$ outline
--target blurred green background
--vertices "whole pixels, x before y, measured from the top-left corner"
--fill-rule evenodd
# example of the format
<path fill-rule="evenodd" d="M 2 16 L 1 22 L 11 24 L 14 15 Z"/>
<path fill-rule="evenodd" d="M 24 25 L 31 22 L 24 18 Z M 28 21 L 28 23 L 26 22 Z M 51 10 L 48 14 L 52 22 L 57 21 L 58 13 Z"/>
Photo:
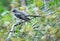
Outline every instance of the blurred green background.
<path fill-rule="evenodd" d="M 19 10 L 23 11 L 26 9 L 24 8 L 28 8 L 26 10 L 29 14 L 33 15 L 37 15 L 35 14 L 40 15 L 48 15 L 44 17 L 38 17 L 34 18 L 29 22 L 23 23 L 17 26 L 16 25 L 15 31 L 12 37 L 11 36 L 11 41 L 60 41 L 60 0 L 0 0 L 0 41 L 5 41 L 8 36 L 8 35 L 13 24 L 14 24 L 19 20 L 15 19 L 14 18 L 14 17 L 11 11 L 11 5 L 16 6 L 14 7 L 19 8 Z M 52 15 L 49 15 L 50 14 Z"/>

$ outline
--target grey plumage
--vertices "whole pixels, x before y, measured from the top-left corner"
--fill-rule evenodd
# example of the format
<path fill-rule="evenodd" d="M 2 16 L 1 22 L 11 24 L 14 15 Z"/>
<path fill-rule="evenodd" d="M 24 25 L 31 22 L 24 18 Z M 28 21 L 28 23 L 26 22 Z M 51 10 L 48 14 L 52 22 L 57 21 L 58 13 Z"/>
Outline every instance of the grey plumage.
<path fill-rule="evenodd" d="M 45 17 L 43 16 L 33 15 L 29 15 L 25 12 L 21 12 L 21 11 L 17 9 L 13 9 L 12 11 L 14 15 L 18 18 L 26 21 L 30 21 L 31 19 L 28 17 Z"/>
<path fill-rule="evenodd" d="M 22 12 L 16 9 L 15 9 L 12 11 L 14 15 L 18 18 L 23 20 L 28 21 L 31 19 L 26 16 L 29 15 L 25 12 Z"/>

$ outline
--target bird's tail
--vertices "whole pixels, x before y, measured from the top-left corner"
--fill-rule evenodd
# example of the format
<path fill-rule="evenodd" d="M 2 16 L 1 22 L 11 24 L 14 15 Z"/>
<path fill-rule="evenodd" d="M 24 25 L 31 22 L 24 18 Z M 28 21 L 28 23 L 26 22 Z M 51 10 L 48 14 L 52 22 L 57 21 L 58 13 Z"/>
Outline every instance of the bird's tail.
<path fill-rule="evenodd" d="M 45 16 L 35 15 L 26 15 L 29 17 L 43 17 Z"/>

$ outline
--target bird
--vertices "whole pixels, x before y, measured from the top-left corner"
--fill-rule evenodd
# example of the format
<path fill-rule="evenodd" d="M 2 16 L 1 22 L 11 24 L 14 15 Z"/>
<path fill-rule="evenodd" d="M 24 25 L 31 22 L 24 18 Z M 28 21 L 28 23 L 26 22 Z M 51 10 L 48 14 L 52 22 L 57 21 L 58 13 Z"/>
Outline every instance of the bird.
<path fill-rule="evenodd" d="M 42 16 L 34 15 L 30 15 L 25 12 L 21 12 L 21 11 L 17 9 L 13 9 L 12 11 L 14 15 L 18 18 L 28 22 L 31 20 L 29 17 L 44 17 Z"/>
<path fill-rule="evenodd" d="M 16 17 L 25 21 L 29 21 L 31 19 L 26 15 L 29 15 L 25 12 L 22 12 L 16 9 L 13 9 L 12 11 L 13 13 Z"/>

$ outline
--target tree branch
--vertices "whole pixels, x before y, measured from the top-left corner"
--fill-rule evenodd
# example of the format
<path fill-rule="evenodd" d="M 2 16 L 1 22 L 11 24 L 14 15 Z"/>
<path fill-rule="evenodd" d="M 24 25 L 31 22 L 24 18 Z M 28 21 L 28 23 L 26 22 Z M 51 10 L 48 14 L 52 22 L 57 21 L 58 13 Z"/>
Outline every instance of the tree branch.
<path fill-rule="evenodd" d="M 15 30 L 15 26 L 19 25 L 25 22 L 17 22 L 17 23 L 12 25 L 10 32 L 6 40 L 6 41 L 10 41 L 12 36 L 13 36 Z"/>

